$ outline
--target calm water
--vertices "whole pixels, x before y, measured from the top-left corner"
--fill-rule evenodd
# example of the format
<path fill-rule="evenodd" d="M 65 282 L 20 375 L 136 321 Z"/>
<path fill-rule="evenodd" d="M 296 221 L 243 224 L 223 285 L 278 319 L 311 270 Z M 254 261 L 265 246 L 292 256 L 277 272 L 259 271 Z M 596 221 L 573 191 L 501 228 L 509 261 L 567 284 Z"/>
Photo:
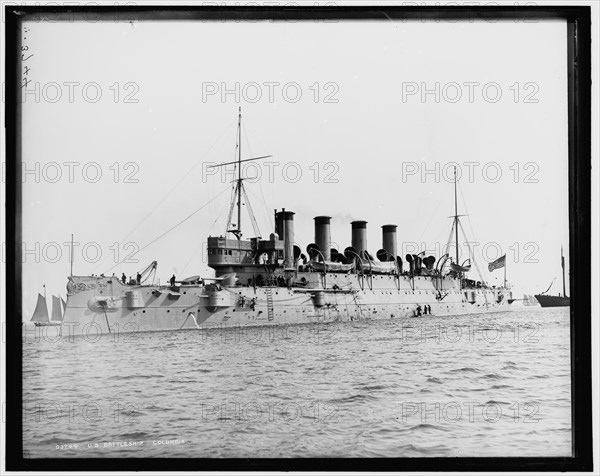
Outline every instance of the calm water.
<path fill-rule="evenodd" d="M 54 337 L 57 329 L 48 329 L 45 338 L 36 337 L 35 330 L 28 330 L 24 338 L 24 444 L 28 457 L 317 457 L 321 456 L 350 457 L 390 456 L 397 457 L 459 456 L 561 456 L 571 455 L 569 309 L 521 308 L 510 313 L 450 318 L 419 318 L 362 323 L 241 330 L 183 331 L 148 333 L 128 337 L 124 334 Z"/>

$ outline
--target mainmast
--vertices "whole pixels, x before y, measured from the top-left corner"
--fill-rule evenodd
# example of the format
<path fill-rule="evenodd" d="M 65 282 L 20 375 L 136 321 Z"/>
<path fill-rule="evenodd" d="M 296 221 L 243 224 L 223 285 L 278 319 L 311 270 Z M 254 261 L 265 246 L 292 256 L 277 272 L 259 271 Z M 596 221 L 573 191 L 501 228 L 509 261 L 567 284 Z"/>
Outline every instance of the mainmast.
<path fill-rule="evenodd" d="M 454 195 L 455 201 L 454 199 L 455 211 L 454 219 L 455 235 L 456 257 L 456 265 L 459 265 L 459 260 L 458 237 L 458 233 L 459 217 L 457 211 L 457 175 L 456 166 L 454 166 Z"/>
<path fill-rule="evenodd" d="M 237 213 L 238 217 L 237 222 L 237 231 L 236 235 L 239 241 L 241 237 L 241 197 L 242 189 L 241 166 L 241 149 L 242 145 L 241 136 L 241 106 L 239 107 L 238 126 L 238 175 L 237 190 L 238 194 L 237 203 Z"/>

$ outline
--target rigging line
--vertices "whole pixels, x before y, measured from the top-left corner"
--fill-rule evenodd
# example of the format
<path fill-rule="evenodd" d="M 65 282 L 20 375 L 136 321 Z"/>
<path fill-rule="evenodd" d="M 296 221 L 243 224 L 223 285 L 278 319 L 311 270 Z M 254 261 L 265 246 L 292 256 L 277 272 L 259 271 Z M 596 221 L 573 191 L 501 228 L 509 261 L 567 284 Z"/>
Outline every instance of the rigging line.
<path fill-rule="evenodd" d="M 208 233 L 211 234 L 218 220 L 220 220 L 223 215 L 224 212 L 231 201 L 229 202 L 225 202 L 217 214 L 216 218 L 215 219 L 208 230 Z"/>
<path fill-rule="evenodd" d="M 485 280 L 481 271 L 479 267 L 478 262 L 475 258 L 474 252 L 473 251 L 467 239 L 466 239 L 466 235 L 463 227 L 461 223 L 459 221 L 460 228 L 463 234 L 463 237 L 466 241 L 467 247 L 468 247 L 470 256 L 472 256 L 472 260 L 475 265 L 475 267 L 482 282 L 482 283 L 486 283 L 486 280 Z M 487 297 L 486 300 L 487 302 Z"/>
<path fill-rule="evenodd" d="M 233 229 L 232 224 L 232 216 L 235 204 L 235 197 L 237 190 L 237 182 L 236 184 L 232 184 L 232 191 L 229 203 L 230 204 L 227 221 L 224 234 L 223 236 L 227 238 L 227 234 L 230 229 Z"/>
<path fill-rule="evenodd" d="M 260 201 L 260 198 L 256 193 L 249 189 L 245 187 L 244 189 L 246 193 L 250 196 L 255 197 L 256 201 Z M 271 227 L 270 229 L 274 229 L 274 223 L 272 219 L 273 211 L 269 214 L 268 212 L 267 214 L 271 219 L 267 223 L 267 225 Z M 263 219 L 262 215 L 261 217 L 261 221 Z M 263 224 L 264 226 L 264 222 L 263 220 Z"/>
<path fill-rule="evenodd" d="M 226 237 L 231 224 L 233 214 L 233 210 L 235 206 L 235 196 L 237 188 L 236 187 L 236 181 L 232 181 L 232 192 L 229 203 L 231 204 L 227 222 L 225 226 L 225 231 L 223 236 Z M 238 142 L 238 134 L 236 133 L 235 145 L 233 151 L 233 159 L 231 164 L 235 164 L 234 165 L 232 173 L 234 177 L 237 176 L 237 164 L 239 143 Z M 224 167 L 219 167 L 221 174 L 222 181 L 230 172 Z M 238 120 L 236 118 L 234 121 Z"/>
<path fill-rule="evenodd" d="M 465 208 L 467 219 L 469 226 L 473 239 L 477 244 L 477 240 L 470 218 L 470 214 L 467 205 L 467 203 L 464 197 L 462 189 L 459 182 L 458 188 L 460 192 L 462 200 L 463 200 L 463 205 Z M 466 235 L 465 234 L 465 239 L 467 239 Z"/>
<path fill-rule="evenodd" d="M 548 292 L 554 283 L 556 278 L 557 277 L 554 277 L 548 288 L 543 292 L 540 294 L 544 294 Z"/>
<path fill-rule="evenodd" d="M 443 227 L 434 238 L 433 242 L 434 248 L 432 249 L 436 250 L 435 246 L 439 239 L 442 234 L 443 234 L 445 230 Z M 443 248 L 439 248 L 442 253 L 443 255 Z"/>
<path fill-rule="evenodd" d="M 449 254 L 449 249 L 453 234 L 455 225 L 455 219 L 454 221 L 453 219 L 451 228 L 448 239 L 446 243 L 445 249 L 443 250 L 442 251 L 443 254 Z"/>
<path fill-rule="evenodd" d="M 193 212 L 185 218 L 173 226 L 153 240 L 145 245 L 137 251 L 134 255 L 139 253 L 160 239 L 186 221 L 197 213 L 203 209 L 227 191 L 229 189 L 226 189 L 211 199 L 199 208 Z M 107 270 L 105 274 L 107 273 L 131 257 L 132 256 L 127 256 L 121 261 L 117 263 Z"/>
<path fill-rule="evenodd" d="M 266 213 L 267 218 L 268 216 L 268 222 L 272 229 L 276 228 L 275 227 L 273 216 L 267 203 L 261 183 L 261 179 L 257 181 L 261 193 L 262 201 L 265 207 Z M 248 127 L 246 126 L 243 131 L 246 142 L 247 147 L 252 157 L 253 156 L 248 137 L 247 132 Z M 263 172 L 261 168 L 261 177 Z"/>
<path fill-rule="evenodd" d="M 183 274 L 192 260 L 196 255 L 199 249 L 203 246 L 204 242 L 200 240 L 199 244 L 194 251 L 183 268 L 180 273 L 183 275 Z"/>
<path fill-rule="evenodd" d="M 433 220 L 442 202 L 446 196 L 445 192 L 444 194 L 440 194 L 438 202 L 432 214 L 430 214 L 430 218 L 424 230 L 423 230 L 419 239 L 419 243 L 420 242 L 427 231 Z M 447 182 L 447 188 L 449 188 L 448 186 L 451 182 Z"/>
<path fill-rule="evenodd" d="M 459 189 L 461 197 L 463 201 L 463 204 L 465 208 L 467 219 L 472 236 L 475 243 L 479 243 L 476 236 L 470 219 L 470 215 L 466 201 L 461 187 L 459 182 L 458 190 Z M 483 282 L 487 282 L 486 278 L 485 280 L 477 265 L 474 255 L 473 251 L 473 256 L 475 263 L 477 269 L 481 279 Z M 461 228 L 465 240 L 468 244 L 468 239 L 464 230 L 461 223 Z"/>
<path fill-rule="evenodd" d="M 221 140 L 224 136 L 228 133 L 231 126 L 237 119 L 236 117 L 226 128 L 223 133 L 219 137 L 200 158 L 193 165 L 173 187 L 169 191 L 155 206 L 134 228 L 121 242 L 123 242 L 137 230 L 141 224 L 145 222 L 148 217 L 162 204 L 183 181 L 188 178 L 190 174 L 212 150 Z"/>
<path fill-rule="evenodd" d="M 257 237 L 261 236 L 259 228 L 250 203 L 245 187 L 242 187 L 242 192 L 245 199 L 247 208 L 255 235 Z"/>
<path fill-rule="evenodd" d="M 272 229 L 276 228 L 275 227 L 273 216 L 273 214 L 269 211 L 270 209 L 267 204 L 267 203 L 263 190 L 261 183 L 258 180 L 259 189 L 261 193 L 262 200 L 265 207 L 266 213 L 267 211 L 266 215 L 268 218 L 269 223 Z"/>
<path fill-rule="evenodd" d="M 237 160 L 237 150 L 238 146 L 237 141 L 237 135 L 236 133 L 235 147 L 234 145 L 233 156 L 236 162 Z M 226 168 L 219 168 L 221 175 L 221 181 L 227 176 L 227 172 Z M 229 204 L 233 201 L 235 191 L 235 187 L 236 186 L 232 185 L 232 194 Z M 214 193 L 214 183 L 212 180 L 210 183 L 210 194 Z M 233 175 L 235 176 L 238 168 L 234 165 Z M 237 120 L 235 119 L 228 125 L 228 131 L 231 126 L 231 124 Z M 211 212 L 214 212 L 214 208 L 211 206 Z M 227 226 L 226 230 L 229 229 L 229 223 L 225 226 Z M 227 232 L 225 232 L 225 237 Z"/>

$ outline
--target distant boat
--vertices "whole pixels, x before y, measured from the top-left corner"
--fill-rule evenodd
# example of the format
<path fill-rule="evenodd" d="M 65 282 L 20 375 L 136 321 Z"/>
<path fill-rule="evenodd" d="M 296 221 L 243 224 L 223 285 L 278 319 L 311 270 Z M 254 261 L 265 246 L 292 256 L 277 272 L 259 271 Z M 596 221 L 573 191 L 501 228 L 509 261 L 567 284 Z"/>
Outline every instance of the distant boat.
<path fill-rule="evenodd" d="M 563 291 L 562 296 L 559 292 L 559 295 L 550 295 L 546 294 L 549 290 L 552 285 L 552 282 L 547 290 L 540 294 L 535 295 L 535 297 L 542 307 L 563 307 L 570 306 L 570 297 L 566 295 L 565 274 L 565 264 L 562 246 L 561 248 L 561 263 L 562 269 Z"/>
<path fill-rule="evenodd" d="M 36 326 L 59 326 L 62 324 L 63 314 L 63 308 L 64 302 L 60 297 L 53 296 L 53 301 L 52 320 L 49 317 L 45 295 L 38 294 L 38 298 L 35 310 L 31 320 Z"/>
<path fill-rule="evenodd" d="M 526 306 L 535 306 L 539 305 L 539 303 L 535 297 L 531 295 L 524 295 L 523 300 L 523 305 Z"/>

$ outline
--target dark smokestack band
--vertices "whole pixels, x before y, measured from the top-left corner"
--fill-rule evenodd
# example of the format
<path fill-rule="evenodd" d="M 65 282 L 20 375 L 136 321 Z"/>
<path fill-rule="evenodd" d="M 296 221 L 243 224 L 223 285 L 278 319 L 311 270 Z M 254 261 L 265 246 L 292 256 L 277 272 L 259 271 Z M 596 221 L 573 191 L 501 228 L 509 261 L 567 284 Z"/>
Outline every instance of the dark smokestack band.
<path fill-rule="evenodd" d="M 352 247 L 356 249 L 357 253 L 362 256 L 362 252 L 367 249 L 367 221 L 358 220 L 351 222 L 352 230 Z"/>
<path fill-rule="evenodd" d="M 293 212 L 284 210 L 276 213 L 276 232 L 284 242 L 284 267 L 289 268 L 293 267 L 294 259 L 293 255 L 294 235 L 294 223 L 293 218 L 295 213 Z"/>
<path fill-rule="evenodd" d="M 319 248 L 326 262 L 331 260 L 331 249 L 330 226 L 331 217 L 327 216 L 318 216 L 314 218 L 315 224 L 315 243 Z"/>
<path fill-rule="evenodd" d="M 388 253 L 395 259 L 397 254 L 397 226 L 392 224 L 382 225 L 382 248 Z"/>

